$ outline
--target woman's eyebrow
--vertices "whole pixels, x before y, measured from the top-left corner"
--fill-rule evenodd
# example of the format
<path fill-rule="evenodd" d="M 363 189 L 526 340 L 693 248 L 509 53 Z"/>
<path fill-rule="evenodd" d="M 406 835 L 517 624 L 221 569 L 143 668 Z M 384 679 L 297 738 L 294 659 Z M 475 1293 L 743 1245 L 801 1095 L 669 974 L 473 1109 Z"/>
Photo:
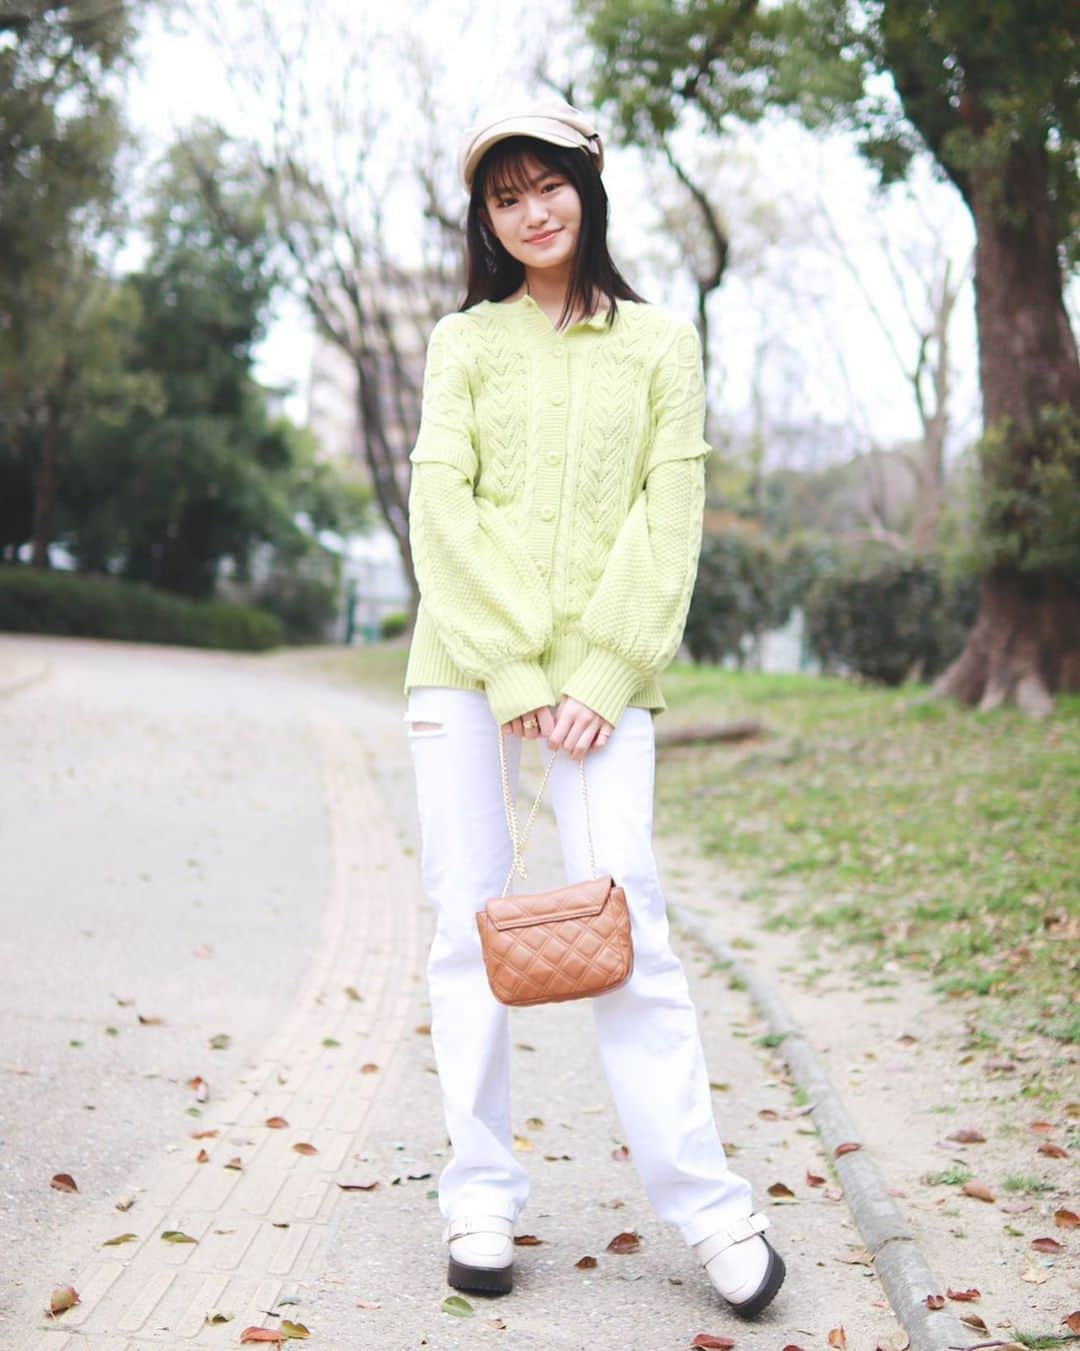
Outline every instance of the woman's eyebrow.
<path fill-rule="evenodd" d="M 558 171 L 553 169 L 547 169 L 531 177 L 526 180 L 528 186 L 534 186 L 546 178 L 559 175 Z M 495 190 L 493 195 L 499 196 L 513 193 L 514 189 L 513 185 L 505 185 Z"/>

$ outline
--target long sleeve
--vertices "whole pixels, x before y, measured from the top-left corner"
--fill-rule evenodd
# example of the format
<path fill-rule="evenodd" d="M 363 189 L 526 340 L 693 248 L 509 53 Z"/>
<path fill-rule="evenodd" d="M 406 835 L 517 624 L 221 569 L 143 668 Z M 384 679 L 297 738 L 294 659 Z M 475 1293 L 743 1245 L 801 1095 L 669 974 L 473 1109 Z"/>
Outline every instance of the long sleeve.
<path fill-rule="evenodd" d="M 410 455 L 409 528 L 414 567 L 424 605 L 450 657 L 461 670 L 484 683 L 493 716 L 501 724 L 528 710 L 557 702 L 549 680 L 537 660 L 552 637 L 553 617 L 549 596 L 528 553 L 494 504 L 473 494 L 478 468 L 472 398 L 468 381 L 466 321 L 453 313 L 438 320 L 429 340 L 424 375 L 420 425 L 416 443 Z"/>
<path fill-rule="evenodd" d="M 695 326 L 687 321 L 679 323 L 654 372 L 650 394 L 654 433 L 646 459 L 643 486 L 619 529 L 602 574 L 577 624 L 589 643 L 589 652 L 561 689 L 615 724 L 637 687 L 669 665 L 680 645 L 695 581 L 702 537 L 705 496 L 705 461 L 712 448 L 704 438 L 705 394 L 701 344 Z"/>

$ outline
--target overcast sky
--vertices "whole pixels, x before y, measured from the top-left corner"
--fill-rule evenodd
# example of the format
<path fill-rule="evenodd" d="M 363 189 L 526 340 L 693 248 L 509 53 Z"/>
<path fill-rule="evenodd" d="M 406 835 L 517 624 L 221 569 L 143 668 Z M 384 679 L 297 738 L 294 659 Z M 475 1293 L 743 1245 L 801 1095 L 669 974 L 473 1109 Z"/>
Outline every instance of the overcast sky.
<path fill-rule="evenodd" d="M 955 277 L 968 265 L 974 239 L 969 216 L 954 190 L 920 170 L 910 189 L 892 192 L 888 204 L 874 198 L 871 176 L 844 137 L 817 138 L 781 120 L 722 142 L 688 126 L 676 145 L 719 203 L 733 243 L 729 271 L 709 307 L 714 349 L 710 386 L 717 423 L 745 426 L 754 413 L 772 423 L 818 419 L 854 426 L 856 445 L 885 444 L 918 434 L 915 403 L 903 370 L 915 361 L 917 324 L 928 320 L 926 286 L 947 259 Z M 402 43 L 425 55 L 427 91 L 440 113 L 432 154 L 456 210 L 465 205 L 454 170 L 458 138 L 479 110 L 511 89 L 527 89 L 534 53 L 544 50 L 554 79 L 585 75 L 585 51 L 569 20 L 566 0 L 544 4 L 403 0 L 393 7 L 364 0 L 317 0 L 321 16 L 306 62 L 317 90 L 350 82 L 346 106 L 378 111 L 383 126 L 366 140 L 369 172 L 387 176 L 394 239 L 406 263 L 418 255 L 416 187 L 399 170 L 400 148 L 421 136 L 412 68 L 403 64 Z M 270 124 L 269 92 L 260 96 L 229 75 L 221 48 L 189 20 L 147 26 L 129 96 L 129 116 L 153 150 L 199 114 L 214 116 L 236 134 L 258 139 Z M 610 243 L 620 267 L 647 298 L 682 314 L 693 314 L 694 287 L 658 226 L 657 201 L 679 199 L 669 171 L 609 142 L 605 116 L 595 119 L 607 141 L 604 178 L 612 209 Z M 284 304 L 259 355 L 259 378 L 296 388 L 288 411 L 302 421 L 311 334 L 299 304 Z M 966 284 L 953 321 L 955 443 L 977 432 L 978 407 L 971 286 Z M 228 7 L 226 46 L 238 60 L 263 48 L 240 3 Z M 331 146 L 347 166 L 367 133 L 354 127 L 337 136 L 313 118 L 309 139 L 314 154 Z M 276 50 L 289 49 L 306 6 L 300 0 L 273 0 Z M 273 49 L 256 63 L 272 84 Z M 348 57 L 369 56 L 361 74 Z"/>

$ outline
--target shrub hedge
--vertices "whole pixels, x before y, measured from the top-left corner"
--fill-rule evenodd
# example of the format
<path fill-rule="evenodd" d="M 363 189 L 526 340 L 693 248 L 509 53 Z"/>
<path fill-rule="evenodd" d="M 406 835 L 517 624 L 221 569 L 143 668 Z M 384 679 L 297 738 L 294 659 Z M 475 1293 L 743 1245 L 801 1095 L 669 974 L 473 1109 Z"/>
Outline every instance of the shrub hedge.
<path fill-rule="evenodd" d="M 135 582 L 99 576 L 87 576 L 15 566 L 0 567 L 0 631 L 103 638 L 220 649 L 258 651 L 281 644 L 284 630 L 278 618 L 255 608 L 222 602 L 196 602 Z"/>

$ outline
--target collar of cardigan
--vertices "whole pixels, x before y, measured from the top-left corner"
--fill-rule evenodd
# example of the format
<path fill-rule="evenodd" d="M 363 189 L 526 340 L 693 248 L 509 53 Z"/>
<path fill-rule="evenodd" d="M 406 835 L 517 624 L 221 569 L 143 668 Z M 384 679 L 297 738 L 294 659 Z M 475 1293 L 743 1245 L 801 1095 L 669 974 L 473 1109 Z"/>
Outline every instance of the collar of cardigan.
<path fill-rule="evenodd" d="M 556 330 L 547 315 L 530 293 L 526 292 L 523 296 L 508 305 L 490 301 L 499 308 L 513 309 L 520 306 L 523 310 L 531 310 L 543 323 L 548 331 L 554 336 L 561 336 L 580 327 L 587 327 L 595 329 L 607 328 L 607 316 L 605 311 L 598 311 L 586 320 L 580 320 L 560 331 Z"/>

